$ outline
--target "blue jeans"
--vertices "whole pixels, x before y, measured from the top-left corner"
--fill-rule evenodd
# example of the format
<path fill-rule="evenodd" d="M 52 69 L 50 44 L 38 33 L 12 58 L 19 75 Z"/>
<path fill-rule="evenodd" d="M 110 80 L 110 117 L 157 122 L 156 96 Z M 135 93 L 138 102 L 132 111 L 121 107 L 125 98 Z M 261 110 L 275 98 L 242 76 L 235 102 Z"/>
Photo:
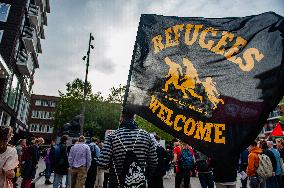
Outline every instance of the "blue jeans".
<path fill-rule="evenodd" d="M 208 173 L 198 173 L 198 177 L 202 188 L 214 188 L 214 185 L 213 176 L 212 172 Z"/>
<path fill-rule="evenodd" d="M 53 188 L 57 188 L 62 185 L 62 180 L 64 175 L 54 173 L 54 175 Z"/>
<path fill-rule="evenodd" d="M 49 180 L 51 175 L 51 165 L 50 164 L 46 164 L 45 175 L 46 180 Z"/>

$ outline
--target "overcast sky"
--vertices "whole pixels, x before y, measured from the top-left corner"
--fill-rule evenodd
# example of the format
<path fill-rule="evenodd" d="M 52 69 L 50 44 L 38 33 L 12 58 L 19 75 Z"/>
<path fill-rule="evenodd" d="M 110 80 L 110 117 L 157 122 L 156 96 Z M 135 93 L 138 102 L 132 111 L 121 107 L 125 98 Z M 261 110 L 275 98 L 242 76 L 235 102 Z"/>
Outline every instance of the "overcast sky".
<path fill-rule="evenodd" d="M 269 11 L 273 11 L 280 15 L 284 16 L 284 0 L 175 0 L 50 0 L 51 12 L 48 16 L 48 25 L 45 29 L 45 33 L 46 39 L 41 41 L 42 43 L 43 53 L 39 55 L 39 60 L 40 68 L 36 70 L 34 89 L 34 93 L 48 95 L 58 95 L 58 90 L 65 91 L 65 84 L 77 78 L 84 79 L 85 73 L 85 65 L 82 58 L 86 53 L 88 45 L 89 33 L 92 32 L 95 38 L 93 42 L 95 48 L 91 51 L 91 55 L 88 80 L 92 83 L 94 92 L 102 92 L 103 96 L 107 96 L 111 87 L 116 87 L 120 84 L 126 85 L 130 63 L 140 16 L 142 14 L 155 14 L 171 16 L 196 17 L 239 17 L 263 13 Z"/>

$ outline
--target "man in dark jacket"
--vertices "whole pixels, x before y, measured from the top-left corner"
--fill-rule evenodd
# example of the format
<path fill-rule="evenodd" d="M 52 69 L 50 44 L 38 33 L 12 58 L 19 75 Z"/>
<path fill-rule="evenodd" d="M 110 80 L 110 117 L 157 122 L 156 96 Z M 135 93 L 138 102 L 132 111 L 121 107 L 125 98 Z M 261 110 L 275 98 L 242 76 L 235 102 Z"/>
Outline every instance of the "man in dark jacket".
<path fill-rule="evenodd" d="M 148 188 L 163 188 L 163 177 L 166 173 L 166 168 L 167 153 L 165 149 L 161 146 L 160 141 L 160 137 L 157 135 L 154 136 L 154 137 L 156 145 L 156 149 L 158 160 L 158 164 L 156 169 L 152 176 L 148 177 Z"/>
<path fill-rule="evenodd" d="M 195 165 L 198 173 L 198 177 L 202 188 L 214 188 L 214 183 L 213 179 L 212 168 L 210 163 L 210 159 L 205 155 L 202 153 L 198 151 L 195 154 Z"/>
<path fill-rule="evenodd" d="M 248 157 L 249 153 L 248 149 L 245 149 L 240 155 L 240 172 L 242 176 L 243 176 L 246 171 L 248 164 Z M 247 183 L 248 177 L 244 176 L 246 177 L 241 177 L 241 181 L 242 187 L 240 188 L 247 188 Z"/>
<path fill-rule="evenodd" d="M 59 144 L 52 147 L 51 150 L 50 156 L 51 166 L 54 171 L 54 177 L 53 188 L 58 188 L 60 185 L 62 181 L 62 179 L 64 175 L 68 175 L 68 170 L 69 166 L 68 162 L 67 149 L 66 142 L 67 144 L 68 137 L 67 135 L 63 135 L 61 138 L 61 139 Z M 66 181 L 66 184 L 68 184 L 68 181 Z"/>

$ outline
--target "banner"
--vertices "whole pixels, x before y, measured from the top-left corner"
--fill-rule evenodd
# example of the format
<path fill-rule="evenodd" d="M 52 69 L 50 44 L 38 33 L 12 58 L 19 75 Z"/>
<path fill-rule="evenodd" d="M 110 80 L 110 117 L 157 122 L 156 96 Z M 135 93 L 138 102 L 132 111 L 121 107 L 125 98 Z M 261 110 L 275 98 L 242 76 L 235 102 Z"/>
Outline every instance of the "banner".
<path fill-rule="evenodd" d="M 198 18 L 151 15 L 141 15 L 137 36 L 132 59 L 124 103 L 124 107 L 131 110 L 163 130 L 189 144 L 198 150 L 216 159 L 224 159 L 229 156 L 236 156 L 255 139 L 260 132 L 271 110 L 278 104 L 284 94 L 283 37 L 284 26 L 283 17 L 272 12 L 240 18 Z"/>

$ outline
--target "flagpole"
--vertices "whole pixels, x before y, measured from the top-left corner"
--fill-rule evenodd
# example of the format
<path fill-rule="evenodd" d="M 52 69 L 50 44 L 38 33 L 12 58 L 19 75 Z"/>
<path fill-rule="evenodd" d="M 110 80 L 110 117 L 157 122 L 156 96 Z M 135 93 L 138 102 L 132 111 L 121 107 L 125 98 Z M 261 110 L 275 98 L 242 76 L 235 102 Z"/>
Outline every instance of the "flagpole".
<path fill-rule="evenodd" d="M 94 40 L 94 36 L 93 38 L 92 33 L 90 33 L 88 49 L 87 54 L 87 56 L 84 56 L 83 59 L 85 61 L 87 57 L 86 68 L 85 79 L 84 86 L 84 90 L 82 103 L 81 107 L 80 122 L 80 135 L 83 135 L 84 131 L 85 112 L 86 107 L 86 103 L 87 87 L 87 82 L 88 72 L 89 64 L 90 50 L 91 48 L 94 49 L 94 47 L 91 43 L 92 40 Z"/>

